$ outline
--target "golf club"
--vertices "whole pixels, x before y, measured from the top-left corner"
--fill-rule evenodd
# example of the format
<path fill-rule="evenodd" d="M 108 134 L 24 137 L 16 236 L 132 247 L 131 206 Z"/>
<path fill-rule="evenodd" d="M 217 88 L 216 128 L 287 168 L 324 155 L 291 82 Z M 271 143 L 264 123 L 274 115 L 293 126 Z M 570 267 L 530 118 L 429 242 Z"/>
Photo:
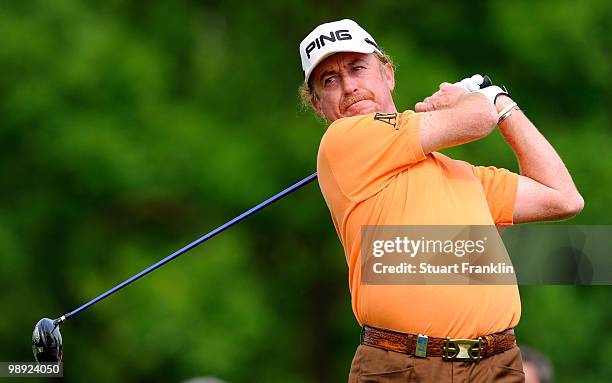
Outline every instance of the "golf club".
<path fill-rule="evenodd" d="M 37 362 L 41 363 L 48 362 L 55 362 L 60 363 L 63 355 L 63 346 L 62 337 L 60 331 L 60 325 L 68 319 L 107 297 L 165 264 L 236 224 L 253 214 L 312 181 L 317 177 L 317 173 L 314 173 L 264 201 L 210 232 L 173 253 L 144 270 L 126 280 L 86 303 L 54 320 L 47 318 L 41 319 L 35 326 L 32 337 L 32 347 L 34 356 Z M 483 83 L 479 86 L 482 88 L 492 85 L 491 79 L 487 76 L 483 76 Z"/>
<path fill-rule="evenodd" d="M 314 173 L 241 214 L 210 232 L 173 253 L 144 270 L 112 288 L 88 302 L 56 319 L 42 318 L 35 326 L 32 338 L 32 347 L 35 359 L 38 363 L 53 362 L 60 363 L 63 355 L 63 346 L 62 337 L 60 331 L 60 326 L 63 322 L 126 286 L 146 275 L 165 264 L 229 228 L 253 214 L 316 179 L 318 174 Z"/>

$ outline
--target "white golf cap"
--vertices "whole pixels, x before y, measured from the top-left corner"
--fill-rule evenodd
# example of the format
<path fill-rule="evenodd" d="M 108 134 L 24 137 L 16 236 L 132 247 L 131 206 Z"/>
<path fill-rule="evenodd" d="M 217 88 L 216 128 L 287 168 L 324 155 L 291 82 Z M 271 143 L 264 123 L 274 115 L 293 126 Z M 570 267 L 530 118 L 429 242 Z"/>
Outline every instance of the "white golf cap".
<path fill-rule="evenodd" d="M 317 26 L 300 44 L 300 53 L 305 82 L 308 82 L 310 75 L 316 66 L 323 60 L 333 54 L 340 52 L 354 52 L 367 54 L 376 52 L 382 56 L 382 53 L 372 36 L 351 19 L 344 19 L 343 20 L 326 23 Z"/>

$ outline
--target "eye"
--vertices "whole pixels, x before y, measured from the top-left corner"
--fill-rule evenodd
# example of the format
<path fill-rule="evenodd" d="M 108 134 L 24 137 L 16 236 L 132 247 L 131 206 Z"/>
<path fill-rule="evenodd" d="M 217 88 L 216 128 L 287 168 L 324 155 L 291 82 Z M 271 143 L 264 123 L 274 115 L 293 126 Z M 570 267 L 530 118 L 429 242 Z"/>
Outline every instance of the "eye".
<path fill-rule="evenodd" d="M 336 79 L 336 76 L 331 76 L 324 78 L 324 82 L 323 80 L 325 86 L 329 86 L 335 83 Z"/>
<path fill-rule="evenodd" d="M 361 71 L 362 70 L 367 69 L 363 66 L 354 66 L 352 69 L 353 72 Z"/>

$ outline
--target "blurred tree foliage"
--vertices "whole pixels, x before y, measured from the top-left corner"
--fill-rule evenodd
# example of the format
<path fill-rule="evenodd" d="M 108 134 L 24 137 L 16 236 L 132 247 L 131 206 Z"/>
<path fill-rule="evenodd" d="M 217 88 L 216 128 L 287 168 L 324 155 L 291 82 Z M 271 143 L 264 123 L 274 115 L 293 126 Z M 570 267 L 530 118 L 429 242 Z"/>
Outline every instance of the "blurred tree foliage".
<path fill-rule="evenodd" d="M 575 224 L 609 224 L 612 152 L 610 109 L 612 98 L 612 6 L 608 0 L 520 2 L 490 1 L 467 6 L 458 2 L 334 1 L 260 1 L 32 1 L 0 3 L 0 305 L 0 361 L 32 360 L 29 339 L 34 323 L 43 316 L 58 317 L 315 170 L 318 141 L 326 127 L 309 112 L 300 109 L 296 92 L 302 76 L 297 45 L 317 23 L 350 16 L 363 25 L 398 62 L 396 103 L 405 110 L 437 89 L 439 82 L 456 80 L 474 73 L 487 73 L 507 87 L 566 161 L 587 204 Z M 82 314 L 64 327 L 66 381 L 113 382 L 173 382 L 199 375 L 215 375 L 231 382 L 300 382 L 345 381 L 360 330 L 351 313 L 345 261 L 323 199 L 314 183 Z M 605 350 L 612 348 L 610 287 L 522 287 L 523 311 L 518 340 L 548 353 L 554 362 L 559 382 L 601 382 L 612 374 L 612 362 Z M 515 159 L 498 132 L 481 141 L 446 151 L 451 155 L 474 163 L 501 166 L 518 171 Z"/>

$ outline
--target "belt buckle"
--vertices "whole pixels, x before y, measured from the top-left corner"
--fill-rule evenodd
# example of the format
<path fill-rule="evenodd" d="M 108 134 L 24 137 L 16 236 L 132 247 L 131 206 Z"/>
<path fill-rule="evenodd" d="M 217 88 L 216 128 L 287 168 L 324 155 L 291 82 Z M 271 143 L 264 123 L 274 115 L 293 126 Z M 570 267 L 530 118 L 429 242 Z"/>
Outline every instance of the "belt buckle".
<path fill-rule="evenodd" d="M 478 339 L 456 339 L 446 338 L 444 342 L 443 351 L 443 361 L 454 361 L 477 362 L 481 359 L 481 352 L 483 344 L 483 338 L 479 337 Z"/>
<path fill-rule="evenodd" d="M 426 335 L 418 334 L 417 339 L 415 351 L 415 356 L 419 357 L 423 357 L 423 358 L 427 356 L 427 352 L 428 336 Z"/>

